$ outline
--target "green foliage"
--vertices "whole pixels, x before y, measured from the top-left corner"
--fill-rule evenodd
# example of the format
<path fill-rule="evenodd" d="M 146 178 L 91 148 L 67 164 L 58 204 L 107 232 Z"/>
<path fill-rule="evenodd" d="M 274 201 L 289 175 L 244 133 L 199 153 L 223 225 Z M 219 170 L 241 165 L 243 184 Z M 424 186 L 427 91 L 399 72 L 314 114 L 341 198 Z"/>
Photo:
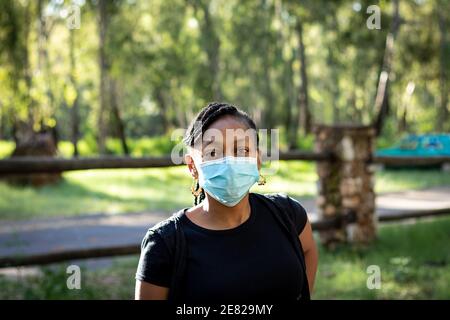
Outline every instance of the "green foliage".
<path fill-rule="evenodd" d="M 14 149 L 14 143 L 11 141 L 6 141 L 0 140 L 0 159 L 3 158 L 7 157 L 11 155 Z"/>
<path fill-rule="evenodd" d="M 118 83 L 115 92 L 128 139 L 164 135 L 179 127 L 186 128 L 195 113 L 210 100 L 224 100 L 239 105 L 250 113 L 262 128 L 284 128 L 286 132 L 299 131 L 299 90 L 301 83 L 300 71 L 306 70 L 309 92 L 309 108 L 316 122 L 334 123 L 338 122 L 369 123 L 375 116 L 374 99 L 388 31 L 392 18 L 392 1 L 381 1 L 381 30 L 368 30 L 366 9 L 372 1 L 263 1 L 213 0 L 209 1 L 157 0 L 153 1 L 107 1 L 108 29 L 105 36 L 105 50 L 108 60 L 108 75 Z M 0 113 L 2 136 L 10 137 L 12 125 L 19 120 L 33 120 L 35 125 L 55 121 L 62 140 L 71 140 L 74 118 L 71 104 L 78 98 L 81 137 L 98 136 L 99 101 L 98 22 L 98 1 L 88 1 L 80 7 L 83 18 L 79 29 L 73 30 L 74 47 L 68 45 L 71 37 L 62 14 L 70 2 L 40 0 L 43 6 L 40 13 L 36 1 L 21 1 L 5 0 L 0 3 Z M 448 84 L 440 83 L 448 77 L 448 36 L 449 10 L 447 1 L 408 1 L 400 3 L 400 13 L 403 23 L 396 38 L 389 100 L 392 108 L 380 145 L 384 145 L 403 132 L 398 126 L 406 108 L 407 132 L 426 132 L 449 129 L 448 108 L 441 103 L 448 95 Z M 105 111 L 109 137 L 117 137 L 117 123 L 110 109 Z M 303 29 L 306 64 L 302 65 L 299 49 L 299 22 Z M 310 148 L 303 136 L 296 141 L 290 136 L 284 145 Z M 110 154 L 120 151 L 118 143 L 111 139 L 107 144 Z M 405 89 L 409 83 L 414 83 L 416 89 L 410 98 L 405 97 Z M 52 29 L 40 28 L 40 17 Z M 92 152 L 97 148 L 90 144 L 83 152 Z M 75 56 L 75 65 L 71 67 L 70 56 Z"/>
<path fill-rule="evenodd" d="M 383 225 L 380 231 L 378 240 L 368 248 L 342 247 L 334 252 L 328 252 L 321 248 L 317 287 L 315 298 L 322 299 L 449 299 L 450 295 L 448 284 L 450 277 L 450 271 L 448 267 L 450 256 L 445 244 L 449 241 L 450 218 L 446 217 L 432 220 L 403 225 L 394 224 Z M 381 272 L 381 290 L 368 290 L 366 286 L 367 275 L 366 270 L 369 265 L 379 265 Z"/>

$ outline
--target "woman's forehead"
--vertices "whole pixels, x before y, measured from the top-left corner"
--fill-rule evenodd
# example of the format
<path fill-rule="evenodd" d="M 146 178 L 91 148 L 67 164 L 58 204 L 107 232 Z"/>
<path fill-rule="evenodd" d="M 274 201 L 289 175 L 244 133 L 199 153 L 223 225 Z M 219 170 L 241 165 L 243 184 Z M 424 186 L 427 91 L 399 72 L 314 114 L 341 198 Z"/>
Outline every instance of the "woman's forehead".
<path fill-rule="evenodd" d="M 208 128 L 204 133 L 202 138 L 203 146 L 211 144 L 224 144 L 236 142 L 238 143 L 255 142 L 256 138 L 256 133 L 254 129 L 250 128 L 242 127 L 236 128 L 223 128 L 222 130 L 215 128 Z"/>
<path fill-rule="evenodd" d="M 227 129 L 243 129 L 245 130 L 249 128 L 248 125 L 245 120 L 242 119 L 238 117 L 231 115 L 226 115 L 216 120 L 209 125 L 207 130 L 211 129 L 215 129 L 219 130 L 224 131 Z"/>
<path fill-rule="evenodd" d="M 245 120 L 235 116 L 230 115 L 226 115 L 211 123 L 206 130 L 202 133 L 201 137 L 195 145 L 194 148 L 217 147 L 228 145 L 235 145 L 239 146 L 241 145 L 252 146 L 257 144 L 256 130 L 249 127 L 247 122 Z"/>

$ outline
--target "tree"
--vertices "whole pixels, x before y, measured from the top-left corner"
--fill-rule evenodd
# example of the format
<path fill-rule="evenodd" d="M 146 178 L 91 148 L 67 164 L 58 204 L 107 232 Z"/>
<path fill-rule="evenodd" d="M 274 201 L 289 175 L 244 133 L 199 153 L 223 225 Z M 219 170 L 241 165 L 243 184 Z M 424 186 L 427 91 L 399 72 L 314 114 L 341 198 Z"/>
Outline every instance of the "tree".
<path fill-rule="evenodd" d="M 446 17 L 444 13 L 449 11 L 450 7 L 445 5 L 443 1 L 438 1 L 436 6 L 438 19 L 439 31 L 439 76 L 440 98 L 440 103 L 438 117 L 437 130 L 442 131 L 450 128 L 448 125 L 449 117 L 448 103 L 449 99 L 448 97 L 449 93 L 448 86 L 448 70 L 450 65 L 448 61 L 450 54 L 447 30 L 447 25 Z"/>
<path fill-rule="evenodd" d="M 393 9 L 393 19 L 392 19 L 390 31 L 387 35 L 383 63 L 380 74 L 375 101 L 375 110 L 379 110 L 374 122 L 374 126 L 377 136 L 381 134 L 383 123 L 386 117 L 389 113 L 389 83 L 392 66 L 392 62 L 394 51 L 395 39 L 397 35 L 401 22 L 399 10 L 399 0 L 393 0 L 392 5 Z"/>
<path fill-rule="evenodd" d="M 211 78 L 210 92 L 211 98 L 216 101 L 222 99 L 222 94 L 220 86 L 220 70 L 219 66 L 220 56 L 220 40 L 214 25 L 214 17 L 212 17 L 210 10 L 210 0 L 198 0 L 190 1 L 187 2 L 193 7 L 195 15 L 200 22 L 201 36 L 201 42 L 207 56 L 207 69 L 210 80 Z M 201 16 L 198 14 L 201 13 Z"/>
<path fill-rule="evenodd" d="M 77 81 L 77 71 L 75 55 L 75 29 L 70 29 L 69 44 L 70 68 L 70 73 L 69 77 L 72 91 L 73 89 L 74 97 L 72 100 L 71 111 L 71 139 L 73 147 L 73 154 L 76 158 L 79 155 L 78 142 L 80 134 L 79 130 L 80 130 L 79 102 L 80 96 L 79 89 Z"/>
<path fill-rule="evenodd" d="M 106 0 L 99 0 L 98 5 L 98 21 L 99 43 L 99 58 L 100 80 L 100 105 L 98 117 L 98 134 L 97 138 L 99 151 L 103 155 L 106 151 L 106 147 L 105 142 L 108 131 L 107 123 L 111 123 L 111 119 L 107 117 L 109 111 L 111 111 L 117 126 L 117 132 L 121 141 L 124 154 L 129 154 L 129 150 L 126 139 L 125 126 L 120 113 L 117 98 L 117 94 L 116 90 L 118 90 L 117 81 L 111 77 L 111 69 L 112 61 L 111 47 L 107 44 L 110 38 L 108 33 L 111 15 L 111 11 L 113 12 L 118 11 L 116 2 L 109 2 Z"/>
<path fill-rule="evenodd" d="M 98 150 L 100 154 L 104 154 L 106 151 L 106 146 L 105 142 L 107 134 L 105 115 L 108 109 L 108 72 L 109 64 L 106 52 L 106 41 L 108 25 L 107 0 L 98 0 L 98 23 L 99 45 L 99 58 L 100 80 L 100 105 L 98 113 L 98 118 L 97 122 L 98 128 L 97 138 Z"/>
<path fill-rule="evenodd" d="M 296 28 L 298 36 L 298 43 L 299 49 L 298 49 L 301 68 L 300 70 L 301 80 L 301 85 L 299 91 L 299 118 L 300 128 L 302 128 L 305 134 L 309 133 L 311 129 L 311 114 L 309 108 L 308 87 L 307 66 L 305 50 L 303 30 L 303 23 L 299 18 L 296 24 Z"/>

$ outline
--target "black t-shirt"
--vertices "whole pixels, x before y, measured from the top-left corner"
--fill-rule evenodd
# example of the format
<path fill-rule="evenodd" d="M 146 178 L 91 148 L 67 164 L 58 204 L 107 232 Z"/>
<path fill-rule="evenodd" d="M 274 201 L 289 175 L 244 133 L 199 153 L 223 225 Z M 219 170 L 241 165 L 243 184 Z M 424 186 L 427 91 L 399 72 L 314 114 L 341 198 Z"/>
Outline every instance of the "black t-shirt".
<path fill-rule="evenodd" d="M 194 223 L 183 213 L 181 217 L 182 227 L 186 237 L 188 249 L 185 284 L 181 290 L 181 297 L 183 301 L 195 302 L 216 301 L 214 302 L 257 300 L 275 300 L 279 301 L 296 300 L 304 282 L 302 266 L 291 244 L 283 231 L 267 207 L 261 204 L 257 197 L 250 193 L 249 198 L 251 210 L 249 218 L 237 227 L 224 230 L 213 230 L 204 228 Z M 166 287 L 170 287 L 172 267 L 168 249 L 162 238 L 164 234 L 149 231 L 143 239 L 141 255 L 135 279 Z M 297 200 L 291 198 L 295 213 L 294 222 L 298 235 L 302 232 L 307 221 L 307 215 L 305 210 Z"/>

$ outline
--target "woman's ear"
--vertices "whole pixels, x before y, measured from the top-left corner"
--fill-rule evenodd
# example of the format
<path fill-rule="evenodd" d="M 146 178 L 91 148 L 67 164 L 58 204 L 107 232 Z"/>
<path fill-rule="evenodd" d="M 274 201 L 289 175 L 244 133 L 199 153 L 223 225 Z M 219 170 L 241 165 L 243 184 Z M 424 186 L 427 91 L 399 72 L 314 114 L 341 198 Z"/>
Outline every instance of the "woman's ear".
<path fill-rule="evenodd" d="M 198 172 L 195 165 L 193 158 L 190 154 L 186 154 L 184 158 L 185 162 L 188 167 L 189 171 L 194 179 L 198 179 Z"/>

